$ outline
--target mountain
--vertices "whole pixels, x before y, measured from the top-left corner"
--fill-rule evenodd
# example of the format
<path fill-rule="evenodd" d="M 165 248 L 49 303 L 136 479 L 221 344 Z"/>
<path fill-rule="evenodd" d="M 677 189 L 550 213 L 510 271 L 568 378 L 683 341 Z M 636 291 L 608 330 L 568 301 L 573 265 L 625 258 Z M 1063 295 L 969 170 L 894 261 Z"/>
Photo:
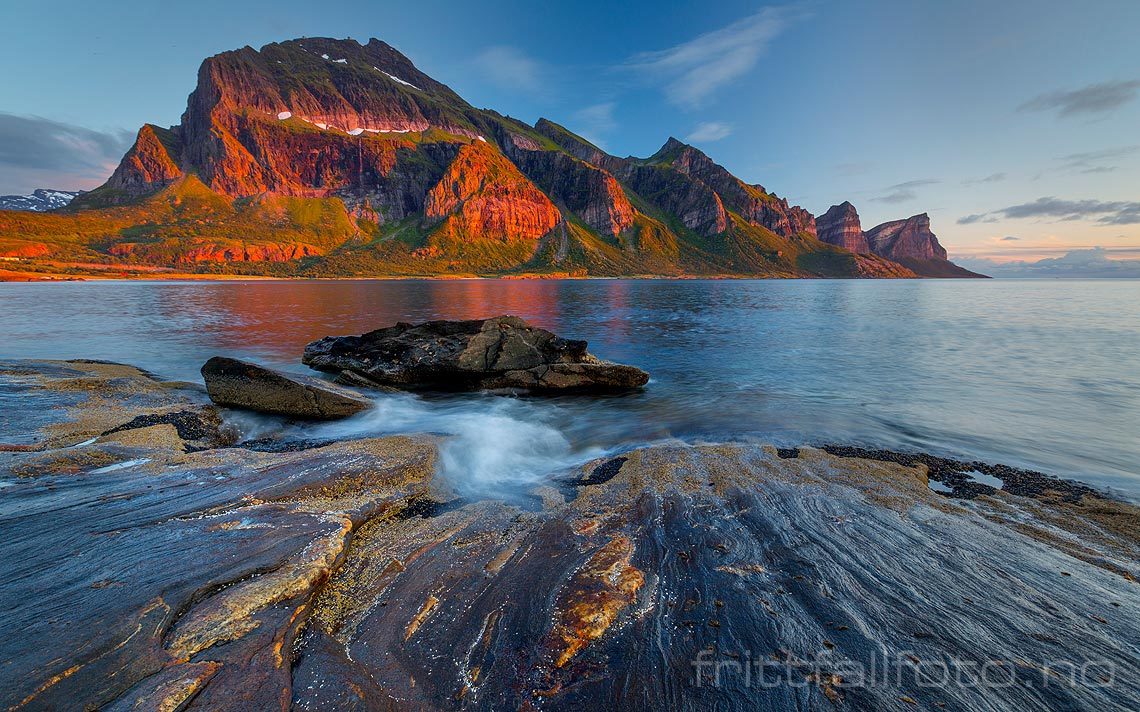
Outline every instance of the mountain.
<path fill-rule="evenodd" d="M 817 233 L 820 240 L 826 243 L 836 245 L 856 253 L 865 254 L 871 252 L 867 239 L 862 230 L 859 216 L 855 207 L 849 202 L 845 201 L 839 205 L 832 206 L 827 212 L 817 218 Z"/>
<path fill-rule="evenodd" d="M 823 242 L 841 247 L 856 253 L 873 254 L 904 266 L 921 277 L 984 277 L 948 261 L 948 253 L 931 230 L 929 216 L 924 213 L 900 220 L 890 221 L 863 232 L 856 208 L 849 201 L 833 206 L 816 220 L 819 239 Z"/>
<path fill-rule="evenodd" d="M 0 210 L 42 212 L 58 209 L 66 206 L 76 197 L 80 195 L 81 191 L 63 191 L 47 189 L 35 189 L 31 195 L 6 195 L 0 196 Z"/>
<path fill-rule="evenodd" d="M 531 125 L 486 109 L 477 109 L 384 42 L 307 38 L 221 53 L 204 61 L 179 124 L 168 128 L 147 124 L 104 186 L 78 197 L 65 211 L 39 216 L 0 212 L 0 255 L 108 263 L 161 265 L 189 271 L 305 276 L 396 275 L 750 275 L 772 277 L 914 277 L 913 268 L 876 251 L 854 251 L 819 240 L 814 216 L 761 186 L 741 181 L 701 151 L 672 138 L 649 158 L 614 157 L 549 119 Z"/>

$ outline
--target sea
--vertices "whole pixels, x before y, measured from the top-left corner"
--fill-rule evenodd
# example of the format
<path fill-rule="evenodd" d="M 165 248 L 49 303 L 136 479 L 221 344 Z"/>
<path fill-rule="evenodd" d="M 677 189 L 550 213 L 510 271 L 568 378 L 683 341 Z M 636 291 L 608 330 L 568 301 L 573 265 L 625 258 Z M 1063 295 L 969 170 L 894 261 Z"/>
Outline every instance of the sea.
<path fill-rule="evenodd" d="M 523 397 L 497 394 L 373 394 L 376 408 L 344 421 L 314 425 L 229 411 L 227 417 L 246 439 L 281 438 L 325 439 L 426 432 L 442 435 L 440 470 L 457 488 L 522 488 L 595 457 L 659 442 L 760 441 L 782 446 L 852 444 L 1026 467 L 1090 484 L 1130 500 L 1140 500 L 1140 280 L 494 280 L 252 281 L 105 281 L 0 284 L 0 358 L 101 359 L 134 364 L 167 379 L 201 381 L 199 367 L 213 355 L 227 355 L 306 374 L 300 355 L 308 342 L 329 335 L 357 334 L 396 323 L 516 315 L 565 337 L 589 340 L 591 352 L 602 358 L 639 366 L 652 374 L 647 388 L 620 396 Z"/>

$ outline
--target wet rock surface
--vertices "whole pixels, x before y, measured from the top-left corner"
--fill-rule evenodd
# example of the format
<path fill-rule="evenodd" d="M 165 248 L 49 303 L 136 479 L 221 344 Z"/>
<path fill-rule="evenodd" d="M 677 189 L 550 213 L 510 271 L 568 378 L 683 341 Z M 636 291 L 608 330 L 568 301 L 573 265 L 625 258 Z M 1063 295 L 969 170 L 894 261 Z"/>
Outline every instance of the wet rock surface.
<path fill-rule="evenodd" d="M 928 470 L 929 478 L 951 487 L 953 496 L 969 499 L 981 495 L 993 494 L 997 488 L 1013 494 L 1032 497 L 1050 493 L 1074 502 L 1085 496 L 1102 498 L 1095 489 L 1069 480 L 1065 480 L 1036 471 L 975 461 L 970 462 L 938 457 L 924 453 L 904 453 L 887 450 L 875 450 L 850 446 L 826 445 L 821 448 L 836 456 L 878 460 L 908 465 L 923 464 Z M 971 473 L 981 473 L 1000 481 L 1000 487 L 977 481 Z M 789 450 L 790 457 L 794 457 L 796 450 Z"/>
<path fill-rule="evenodd" d="M 428 322 L 414 325 L 402 323 L 359 336 L 327 337 L 311 343 L 305 348 L 303 362 L 316 370 L 352 375 L 345 380 L 405 388 L 458 391 L 506 389 L 538 393 L 575 392 L 610 392 L 634 389 L 647 384 L 648 374 L 634 367 L 602 361 L 587 352 L 587 342 L 565 339 L 509 315 L 482 320 Z"/>
<path fill-rule="evenodd" d="M 373 710 L 378 709 L 967 709 L 1132 709 L 1140 693 L 1137 508 L 1054 483 L 1031 497 L 995 489 L 966 500 L 933 492 L 928 482 L 958 466 L 899 454 L 737 445 L 658 445 L 596 460 L 531 493 L 537 505 L 528 509 L 497 499 L 457 499 L 435 474 L 435 439 L 396 437 L 310 444 L 303 449 L 187 448 L 203 438 L 174 414 L 209 406 L 199 388 L 162 383 L 131 367 L 67 362 L 0 362 L 0 385 L 23 387 L 7 428 L 31 427 L 33 451 L 0 452 L 0 555 L 6 579 L 0 598 L 0 707 L 7 709 Z"/>
<path fill-rule="evenodd" d="M 325 420 L 344 418 L 368 409 L 373 405 L 367 398 L 353 391 L 317 379 L 289 374 L 255 364 L 225 357 L 213 357 L 203 365 L 201 370 L 210 398 L 219 405 L 234 407 L 304 419 Z"/>

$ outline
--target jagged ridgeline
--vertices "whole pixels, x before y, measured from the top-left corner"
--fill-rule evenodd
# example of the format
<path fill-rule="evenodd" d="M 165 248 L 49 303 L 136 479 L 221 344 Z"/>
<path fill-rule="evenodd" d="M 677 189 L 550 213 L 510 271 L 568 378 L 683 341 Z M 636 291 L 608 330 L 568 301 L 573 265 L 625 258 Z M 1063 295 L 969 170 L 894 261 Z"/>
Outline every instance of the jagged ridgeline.
<path fill-rule="evenodd" d="M 308 276 L 491 274 L 654 275 L 725 274 L 782 277 L 889 277 L 970 275 L 950 264 L 926 222 L 914 217 L 899 229 L 889 223 L 868 233 L 863 249 L 819 239 L 814 216 L 761 187 L 741 181 L 700 151 L 672 138 L 650 158 L 617 158 L 545 118 L 533 126 L 489 110 L 475 108 L 384 42 L 308 38 L 221 53 L 204 61 L 180 124 L 167 129 L 147 124 L 108 182 L 49 215 L 0 211 L 0 255 L 162 265 L 185 270 Z M 932 249 L 918 257 L 899 247 L 925 240 Z"/>

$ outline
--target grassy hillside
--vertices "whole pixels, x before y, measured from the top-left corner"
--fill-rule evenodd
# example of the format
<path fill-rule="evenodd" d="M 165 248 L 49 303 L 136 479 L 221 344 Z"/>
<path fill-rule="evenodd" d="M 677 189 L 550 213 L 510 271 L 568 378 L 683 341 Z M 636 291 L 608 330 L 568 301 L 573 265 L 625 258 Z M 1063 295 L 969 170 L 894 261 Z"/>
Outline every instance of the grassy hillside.
<path fill-rule="evenodd" d="M 432 224 L 417 216 L 381 226 L 351 217 L 341 199 L 270 196 L 233 200 L 213 192 L 192 175 L 133 205 L 60 213 L 0 212 L 0 256 L 112 265 L 161 265 L 189 272 L 303 277 L 551 274 L 581 276 L 738 274 L 774 277 L 853 276 L 853 255 L 807 236 L 786 239 L 733 215 L 732 226 L 721 236 L 701 237 L 633 195 L 638 210 L 633 227 L 616 237 L 602 237 L 570 213 L 561 224 L 538 241 L 482 241 L 449 231 L 447 222 Z"/>

